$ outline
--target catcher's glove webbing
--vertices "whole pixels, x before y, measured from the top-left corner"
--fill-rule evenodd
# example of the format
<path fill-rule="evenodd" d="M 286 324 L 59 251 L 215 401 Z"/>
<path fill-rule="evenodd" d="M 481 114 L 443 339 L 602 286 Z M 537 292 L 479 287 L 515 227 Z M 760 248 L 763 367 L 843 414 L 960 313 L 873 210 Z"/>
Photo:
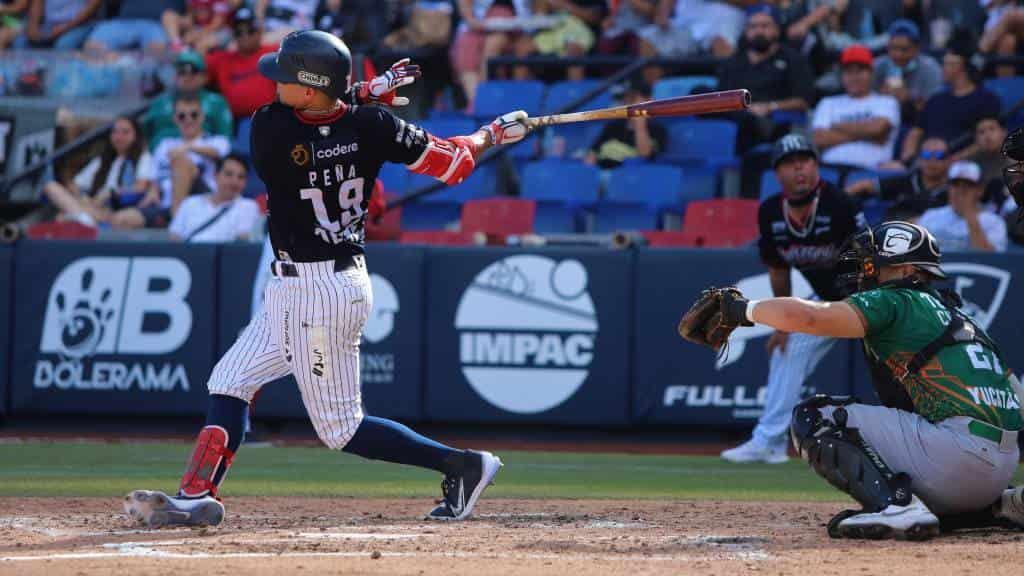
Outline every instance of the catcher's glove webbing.
<path fill-rule="evenodd" d="M 754 325 L 746 319 L 746 310 L 747 300 L 737 288 L 716 288 L 711 287 L 703 291 L 698 299 L 680 320 L 678 327 L 679 334 L 686 340 L 709 347 L 718 352 L 727 342 L 731 332 L 741 325 L 749 326 Z"/>

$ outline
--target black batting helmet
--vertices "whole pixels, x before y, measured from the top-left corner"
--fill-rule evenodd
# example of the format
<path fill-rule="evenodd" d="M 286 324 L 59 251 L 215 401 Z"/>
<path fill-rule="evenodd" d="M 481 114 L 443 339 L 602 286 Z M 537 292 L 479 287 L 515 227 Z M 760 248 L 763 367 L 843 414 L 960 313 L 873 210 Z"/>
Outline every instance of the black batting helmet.
<path fill-rule="evenodd" d="M 333 98 L 339 98 L 348 90 L 352 64 L 350 51 L 344 42 L 332 34 L 316 30 L 306 30 L 290 33 L 284 38 L 277 52 L 263 55 L 259 60 L 259 70 L 266 77 L 276 82 L 299 84 L 323 91 Z"/>
<path fill-rule="evenodd" d="M 941 252 L 935 237 L 923 226 L 903 221 L 889 221 L 872 229 L 868 228 L 854 234 L 846 240 L 839 256 L 839 284 L 848 293 L 871 289 L 878 286 L 878 275 L 880 267 L 906 264 L 912 265 L 934 278 L 945 279 L 947 275 L 940 265 Z"/>
<path fill-rule="evenodd" d="M 1017 216 L 1018 221 L 1024 218 L 1024 127 L 1016 129 L 1007 135 L 1002 145 L 1002 155 L 1013 162 L 1003 168 L 1003 178 L 1005 185 L 1020 209 Z"/>

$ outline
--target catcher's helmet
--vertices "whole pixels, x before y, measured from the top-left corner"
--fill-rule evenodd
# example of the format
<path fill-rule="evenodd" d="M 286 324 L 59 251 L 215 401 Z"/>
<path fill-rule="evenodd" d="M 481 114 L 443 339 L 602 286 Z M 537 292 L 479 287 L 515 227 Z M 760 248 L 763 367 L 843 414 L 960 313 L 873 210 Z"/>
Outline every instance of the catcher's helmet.
<path fill-rule="evenodd" d="M 940 265 L 941 252 L 934 236 L 922 226 L 904 221 L 889 221 L 872 229 L 868 228 L 854 234 L 846 240 L 840 252 L 838 282 L 841 288 L 848 293 L 871 289 L 878 286 L 878 270 L 883 266 L 910 264 L 937 279 L 945 279 L 947 275 Z"/>
<path fill-rule="evenodd" d="M 288 34 L 282 41 L 278 51 L 261 56 L 258 66 L 261 73 L 266 77 L 276 82 L 299 84 L 321 90 L 333 98 L 339 98 L 348 90 L 352 64 L 352 59 L 349 49 L 344 42 L 330 33 L 314 30 L 304 30 Z"/>
<path fill-rule="evenodd" d="M 1024 127 L 1016 129 L 1007 135 L 1002 145 L 1002 155 L 1013 162 L 1003 169 L 1003 180 L 1008 190 L 1020 208 L 1017 215 L 1018 221 L 1024 218 Z"/>

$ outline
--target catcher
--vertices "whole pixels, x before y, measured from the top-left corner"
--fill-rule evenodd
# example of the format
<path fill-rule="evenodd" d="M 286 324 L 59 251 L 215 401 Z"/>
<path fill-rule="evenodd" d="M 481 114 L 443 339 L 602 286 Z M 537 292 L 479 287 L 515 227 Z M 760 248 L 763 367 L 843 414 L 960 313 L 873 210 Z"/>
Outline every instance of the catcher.
<path fill-rule="evenodd" d="M 931 282 L 945 278 L 936 241 L 924 227 L 897 220 L 853 235 L 840 255 L 841 280 L 852 295 L 839 302 L 813 302 L 797 298 L 745 299 L 736 288 L 706 290 L 680 322 L 679 331 L 685 339 L 720 350 L 735 327 L 760 323 L 786 331 L 863 340 L 877 389 L 880 377 L 898 385 L 897 393 L 880 394 L 885 406 L 866 405 L 848 397 L 813 396 L 795 408 L 790 435 L 798 451 L 818 474 L 857 501 L 863 509 L 842 511 L 828 522 L 828 535 L 837 538 L 879 538 L 926 539 L 945 529 L 973 526 L 1013 525 L 1024 528 L 1024 500 L 1021 489 L 1006 489 L 1019 461 L 1017 438 L 1023 424 L 1020 385 L 1006 366 L 995 343 L 959 309 L 956 294 L 936 290 Z"/>

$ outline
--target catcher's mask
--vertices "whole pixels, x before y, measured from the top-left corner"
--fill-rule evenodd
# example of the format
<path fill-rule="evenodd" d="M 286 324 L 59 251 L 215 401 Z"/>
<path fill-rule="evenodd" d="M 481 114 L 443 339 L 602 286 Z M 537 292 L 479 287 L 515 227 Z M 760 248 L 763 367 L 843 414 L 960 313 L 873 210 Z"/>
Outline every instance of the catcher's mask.
<path fill-rule="evenodd" d="M 1012 162 L 1003 169 L 1003 181 L 1019 208 L 1017 218 L 1018 222 L 1024 219 L 1024 128 L 1017 128 L 1008 135 L 1003 142 L 1001 151 L 1003 156 Z"/>
<path fill-rule="evenodd" d="M 894 265 L 909 264 L 926 273 L 930 278 L 943 279 L 947 277 L 940 265 L 941 253 L 936 240 L 925 228 L 913 223 L 901 221 L 885 222 L 874 229 L 867 228 L 854 234 L 845 241 L 841 249 L 837 264 L 837 284 L 844 295 L 872 289 L 879 286 L 878 276 L 881 267 Z"/>

